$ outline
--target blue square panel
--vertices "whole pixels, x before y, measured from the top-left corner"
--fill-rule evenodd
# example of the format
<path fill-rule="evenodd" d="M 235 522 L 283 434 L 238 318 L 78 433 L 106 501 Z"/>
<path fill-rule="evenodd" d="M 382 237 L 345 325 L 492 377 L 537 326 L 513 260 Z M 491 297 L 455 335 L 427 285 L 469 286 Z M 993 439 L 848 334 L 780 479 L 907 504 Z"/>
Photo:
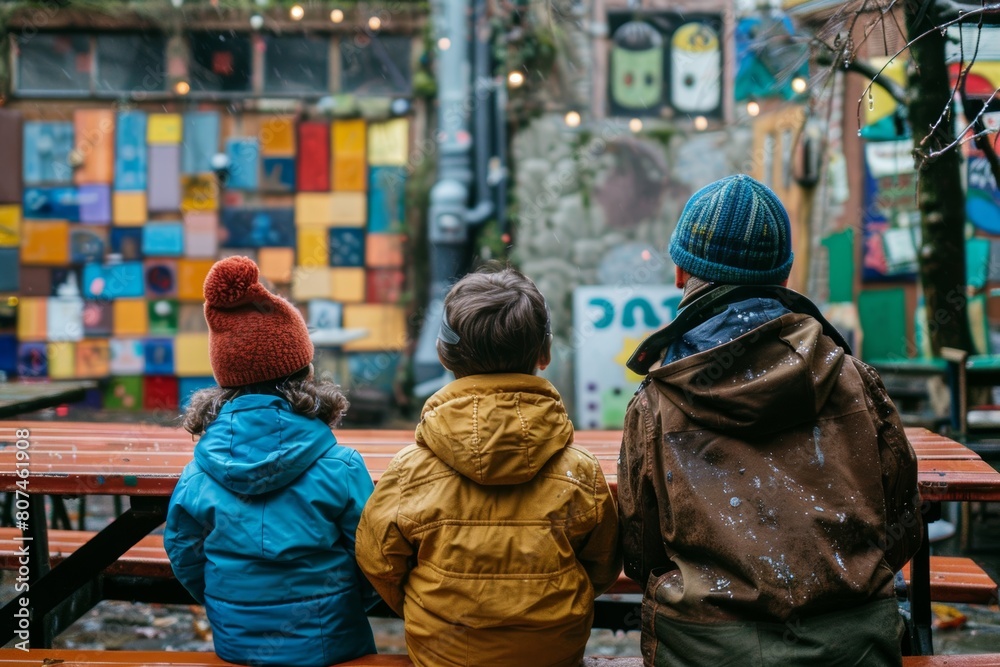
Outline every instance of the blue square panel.
<path fill-rule="evenodd" d="M 331 266 L 340 267 L 363 267 L 365 262 L 365 231 L 360 228 L 336 227 L 330 229 L 330 249 L 329 254 Z"/>

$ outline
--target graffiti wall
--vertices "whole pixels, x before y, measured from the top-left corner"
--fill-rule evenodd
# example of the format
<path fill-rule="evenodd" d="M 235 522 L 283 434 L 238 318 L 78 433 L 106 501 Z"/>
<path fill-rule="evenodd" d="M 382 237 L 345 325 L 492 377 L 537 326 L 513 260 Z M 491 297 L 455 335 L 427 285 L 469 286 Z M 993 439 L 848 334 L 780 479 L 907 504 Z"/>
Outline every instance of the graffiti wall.
<path fill-rule="evenodd" d="M 102 402 L 109 407 L 176 409 L 193 390 L 213 383 L 208 357 L 208 335 L 202 312 L 202 282 L 217 258 L 237 253 L 255 258 L 268 285 L 300 306 L 313 328 L 352 332 L 344 346 L 355 368 L 373 354 L 400 349 L 406 343 L 403 306 L 405 237 L 403 212 L 410 125 L 408 117 L 371 122 L 356 118 L 304 120 L 290 115 L 245 113 L 236 117 L 204 107 L 179 113 L 101 108 L 76 109 L 59 120 L 32 118 L 10 109 L 0 113 L 0 142 L 8 147 L 0 194 L 0 288 L 5 303 L 0 326 L 0 371 L 28 378 L 109 378 Z"/>

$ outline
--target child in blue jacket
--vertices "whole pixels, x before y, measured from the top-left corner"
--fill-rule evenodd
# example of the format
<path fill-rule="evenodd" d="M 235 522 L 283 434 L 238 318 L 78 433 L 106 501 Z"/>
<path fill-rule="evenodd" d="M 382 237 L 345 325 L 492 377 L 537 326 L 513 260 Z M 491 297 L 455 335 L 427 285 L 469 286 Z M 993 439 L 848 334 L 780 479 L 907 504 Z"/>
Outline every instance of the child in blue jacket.
<path fill-rule="evenodd" d="M 248 665 L 292 665 L 321 667 L 376 652 L 365 606 L 377 599 L 355 562 L 355 530 L 374 484 L 359 453 L 338 445 L 329 427 L 338 423 L 349 404 L 334 385 L 313 380 L 313 347 L 301 315 L 289 302 L 270 293 L 258 280 L 258 267 L 246 257 L 230 257 L 215 264 L 205 280 L 205 314 L 210 330 L 210 359 L 218 386 L 196 393 L 186 413 L 183 426 L 193 434 L 202 434 L 170 500 L 164 543 L 176 577 L 205 608 L 213 630 L 216 653 L 225 660 Z"/>

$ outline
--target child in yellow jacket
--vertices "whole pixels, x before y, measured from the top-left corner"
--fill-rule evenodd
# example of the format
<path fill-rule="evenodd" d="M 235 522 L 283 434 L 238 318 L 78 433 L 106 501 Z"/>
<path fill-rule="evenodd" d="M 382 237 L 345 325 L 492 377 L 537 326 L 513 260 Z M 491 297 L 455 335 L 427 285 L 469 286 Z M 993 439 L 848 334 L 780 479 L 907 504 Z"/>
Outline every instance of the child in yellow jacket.
<path fill-rule="evenodd" d="M 573 428 L 557 390 L 534 373 L 550 362 L 551 333 L 546 304 L 533 282 L 514 269 L 473 273 L 458 282 L 446 297 L 438 349 L 441 361 L 457 378 L 426 401 L 413 444 L 395 456 L 366 505 L 358 529 L 356 551 L 360 567 L 390 607 L 404 618 L 408 654 L 417 667 L 506 665 L 579 666 L 591 631 L 594 598 L 609 588 L 620 572 L 616 509 L 597 459 L 573 443 Z"/>

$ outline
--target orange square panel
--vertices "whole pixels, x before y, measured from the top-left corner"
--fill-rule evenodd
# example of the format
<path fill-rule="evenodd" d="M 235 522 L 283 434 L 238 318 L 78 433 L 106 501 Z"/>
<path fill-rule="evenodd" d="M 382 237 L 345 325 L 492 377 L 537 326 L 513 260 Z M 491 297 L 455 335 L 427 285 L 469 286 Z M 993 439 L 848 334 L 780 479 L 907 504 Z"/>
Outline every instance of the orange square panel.
<path fill-rule="evenodd" d="M 76 376 L 80 378 L 97 378 L 106 377 L 110 372 L 110 348 L 108 339 L 86 339 L 76 344 Z"/>
<path fill-rule="evenodd" d="M 69 230 L 69 223 L 61 221 L 51 222 L 25 222 L 22 226 L 21 261 L 24 264 L 64 265 L 69 263 L 70 257 Z"/>
<path fill-rule="evenodd" d="M 148 305 L 146 299 L 116 299 L 112 301 L 113 313 L 113 332 L 115 336 L 145 336 L 148 332 Z"/>
<path fill-rule="evenodd" d="M 178 291 L 178 298 L 187 301 L 203 301 L 203 287 L 204 281 L 209 271 L 214 264 L 214 260 L 182 259 L 178 261 L 177 279 Z"/>
<path fill-rule="evenodd" d="M 295 252 L 293 248 L 279 247 L 264 247 L 259 250 L 258 257 L 258 264 L 261 276 L 274 283 L 281 284 L 292 283 L 292 272 L 295 261 Z"/>
<path fill-rule="evenodd" d="M 366 266 L 374 268 L 395 268 L 402 267 L 404 263 L 404 250 L 406 239 L 406 235 L 393 234 L 371 233 L 366 238 Z"/>

